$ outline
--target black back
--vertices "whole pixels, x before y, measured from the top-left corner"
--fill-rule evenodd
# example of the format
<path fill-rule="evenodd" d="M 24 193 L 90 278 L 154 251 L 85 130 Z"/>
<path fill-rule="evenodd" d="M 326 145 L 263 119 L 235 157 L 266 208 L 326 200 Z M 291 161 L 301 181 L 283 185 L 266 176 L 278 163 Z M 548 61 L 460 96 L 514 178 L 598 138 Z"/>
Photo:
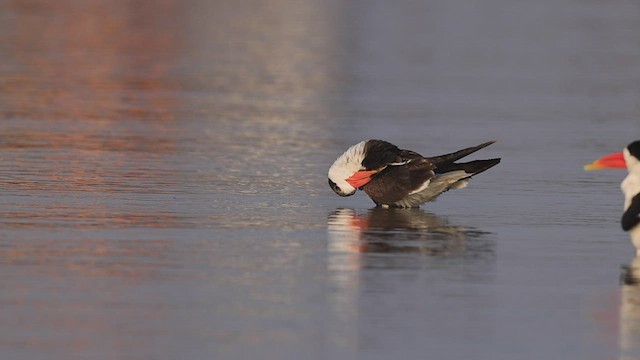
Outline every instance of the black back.
<path fill-rule="evenodd" d="M 398 147 L 388 142 L 381 140 L 368 140 L 365 145 L 365 152 L 366 156 L 362 162 L 362 165 L 368 170 L 373 170 L 381 168 L 391 163 L 402 161 L 400 155 L 401 151 Z"/>
<path fill-rule="evenodd" d="M 624 231 L 628 231 L 635 227 L 640 221 L 640 194 L 637 194 L 632 200 L 630 205 L 628 209 L 624 213 L 621 219 L 621 224 Z"/>

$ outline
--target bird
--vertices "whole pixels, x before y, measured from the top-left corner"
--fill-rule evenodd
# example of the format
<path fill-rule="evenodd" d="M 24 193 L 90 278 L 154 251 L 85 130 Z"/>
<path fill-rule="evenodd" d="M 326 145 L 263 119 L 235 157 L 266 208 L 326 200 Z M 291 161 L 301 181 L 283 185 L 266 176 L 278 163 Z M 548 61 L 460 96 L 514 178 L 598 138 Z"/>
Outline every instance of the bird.
<path fill-rule="evenodd" d="M 591 163 L 584 166 L 584 170 L 611 169 L 628 169 L 628 174 L 621 184 L 621 189 L 624 195 L 624 211 L 620 221 L 623 230 L 629 232 L 633 244 L 636 248 L 636 255 L 640 257 L 640 156 L 640 139 L 629 144 L 622 152 L 618 152 L 607 155 L 600 158 Z"/>
<path fill-rule="evenodd" d="M 489 141 L 476 146 L 467 148 L 448 154 L 430 157 L 425 157 L 413 151 L 401 149 L 395 145 L 383 140 L 369 139 L 358 143 L 350 147 L 334 161 L 328 172 L 328 184 L 337 195 L 345 197 L 353 195 L 358 189 L 363 190 L 378 207 L 413 208 L 434 200 L 443 193 L 451 189 L 465 188 L 470 178 L 500 163 L 500 158 L 477 160 L 461 163 L 456 161 L 496 142 Z"/>

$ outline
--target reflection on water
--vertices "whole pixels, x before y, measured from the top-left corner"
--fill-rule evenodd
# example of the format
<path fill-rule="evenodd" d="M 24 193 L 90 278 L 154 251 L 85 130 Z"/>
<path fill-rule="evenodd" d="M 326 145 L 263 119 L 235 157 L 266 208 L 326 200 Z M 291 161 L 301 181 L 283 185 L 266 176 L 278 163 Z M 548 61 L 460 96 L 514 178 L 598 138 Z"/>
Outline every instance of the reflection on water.
<path fill-rule="evenodd" d="M 161 0 L 154 4 L 156 11 L 150 14 L 141 3 L 118 1 L 107 4 L 93 0 L 84 2 L 77 8 L 65 2 L 12 2 L 5 4 L 2 31 L 14 40 L 2 45 L 3 72 L 0 120 L 0 173 L 5 201 L 1 211 L 0 224 L 6 229 L 120 228 L 133 226 L 150 227 L 170 227 L 180 224 L 182 216 L 171 211 L 157 211 L 143 204 L 178 191 L 183 175 L 171 162 L 178 152 L 180 137 L 176 135 L 175 122 L 182 99 L 167 95 L 179 89 L 173 78 L 173 70 L 184 39 L 182 30 L 166 34 L 152 30 L 160 23 L 178 30 L 183 8 L 174 0 Z"/>
<path fill-rule="evenodd" d="M 620 333 L 619 337 L 620 355 L 620 359 L 629 360 L 640 358 L 640 258 L 636 257 L 627 265 L 622 267 L 621 280 L 621 300 L 619 318 L 619 329 Z"/>
<path fill-rule="evenodd" d="M 269 311 L 287 301 L 286 321 L 306 316 L 314 309 L 304 308 L 287 295 L 296 278 L 290 267 L 298 263 L 305 236 L 296 233 L 320 228 L 324 239 L 324 208 L 319 218 L 308 214 L 318 207 L 308 200 L 326 191 L 324 180 L 313 176 L 331 150 L 332 98 L 337 95 L 341 66 L 338 33 L 341 26 L 337 2 L 291 1 L 114 0 L 60 1 L 32 0 L 0 2 L 0 179 L 2 203 L 0 210 L 0 323 L 1 358 L 215 358 L 250 342 L 261 348 L 281 336 L 288 343 L 310 344 L 312 339 L 299 341 L 295 329 L 273 330 Z M 267 262 L 263 258 L 267 249 L 275 249 Z M 280 248 L 293 249 L 289 255 Z"/>
<path fill-rule="evenodd" d="M 333 278 L 348 294 L 358 287 L 358 271 L 369 268 L 387 268 L 392 269 L 413 268 L 422 266 L 422 260 L 414 255 L 426 255 L 445 259 L 459 256 L 462 261 L 467 258 L 489 259 L 494 257 L 494 242 L 482 232 L 460 226 L 450 224 L 446 219 L 418 208 L 400 209 L 387 209 L 376 207 L 362 213 L 346 208 L 339 208 L 329 214 L 327 224 L 328 231 L 327 250 L 329 254 L 328 266 Z M 390 254 L 383 259 L 378 255 Z"/>
<path fill-rule="evenodd" d="M 328 233 L 327 247 L 328 255 L 328 268 L 331 272 L 332 279 L 345 291 L 340 295 L 347 298 L 359 287 L 360 277 L 359 273 L 363 270 L 377 268 L 400 269 L 419 268 L 424 265 L 423 255 L 431 256 L 437 259 L 456 259 L 463 262 L 467 259 L 480 259 L 484 262 L 494 258 L 495 244 L 488 234 L 461 226 L 449 224 L 446 219 L 418 208 L 400 209 L 387 209 L 376 207 L 363 213 L 347 208 L 339 208 L 329 214 L 327 223 Z"/>
<path fill-rule="evenodd" d="M 93 0 L 74 5 L 64 2 L 33 1 L 29 2 L 11 2 L 4 5 L 3 34 L 12 40 L 4 43 L 2 48 L 4 69 L 8 70 L 1 84 L 3 109 L 0 118 L 8 120 L 38 120 L 39 125 L 53 125 L 49 121 L 64 121 L 75 125 L 70 133 L 66 127 L 57 127 L 53 135 L 62 135 L 61 140 L 69 140 L 64 133 L 81 140 L 95 135 L 95 131 L 115 126 L 122 120 L 154 120 L 146 124 L 152 129 L 165 127 L 163 122 L 175 120 L 175 109 L 179 104 L 179 98 L 166 95 L 177 88 L 171 76 L 184 39 L 181 23 L 185 8 L 176 0 L 161 0 L 153 3 L 155 11 L 149 12 L 143 1 L 133 4 L 126 1 L 116 1 L 109 4 Z M 154 28 L 160 25 L 172 28 L 172 32 L 155 32 Z M 30 129 L 44 135 L 41 126 L 35 126 Z M 29 135 L 28 140 L 35 139 L 41 141 L 45 139 Z"/>
<path fill-rule="evenodd" d="M 418 341 L 417 349 L 427 349 L 422 340 L 457 327 L 457 323 L 464 323 L 466 318 L 484 319 L 485 313 L 476 309 L 473 304 L 493 302 L 493 294 L 465 285 L 472 281 L 488 281 L 494 277 L 495 257 L 495 243 L 491 234 L 460 225 L 452 224 L 445 218 L 421 209 L 386 209 L 377 207 L 369 210 L 361 211 L 345 208 L 336 209 L 328 215 L 327 254 L 327 270 L 337 290 L 330 298 L 333 311 L 341 317 L 357 318 L 356 337 L 361 348 L 374 352 L 382 348 L 393 348 L 406 341 Z M 456 315 L 441 313 L 430 307 L 426 294 L 438 291 L 456 311 Z M 438 325 L 421 329 L 417 334 L 408 329 L 418 328 L 417 312 L 423 317 Z M 490 322 L 481 323 L 486 332 L 479 337 L 484 341 L 491 339 L 495 330 Z M 465 326 L 446 336 L 465 339 L 470 334 Z"/>
<path fill-rule="evenodd" d="M 484 242 L 478 241 L 478 237 L 484 233 L 463 227 L 449 224 L 446 219 L 420 209 L 385 209 L 376 207 L 363 214 L 358 214 L 355 210 L 342 208 L 334 211 L 328 216 L 329 246 L 329 251 L 333 253 L 398 253 L 402 252 L 435 255 L 446 255 L 490 251 Z"/>

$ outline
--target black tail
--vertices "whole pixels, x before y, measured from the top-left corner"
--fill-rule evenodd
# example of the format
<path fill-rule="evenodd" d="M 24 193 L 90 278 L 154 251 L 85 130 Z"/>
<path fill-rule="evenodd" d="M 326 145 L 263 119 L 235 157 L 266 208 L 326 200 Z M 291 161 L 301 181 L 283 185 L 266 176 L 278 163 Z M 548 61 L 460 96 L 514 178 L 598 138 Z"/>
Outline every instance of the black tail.
<path fill-rule="evenodd" d="M 498 164 L 502 160 L 499 158 L 494 159 L 476 160 L 464 163 L 447 163 L 441 164 L 433 171 L 437 174 L 442 174 L 448 172 L 459 170 L 462 170 L 469 174 L 469 176 L 475 175 L 484 171 Z"/>
<path fill-rule="evenodd" d="M 483 160 L 477 160 L 464 163 L 455 163 L 455 161 L 460 159 L 473 153 L 496 142 L 494 141 L 489 141 L 474 147 L 471 147 L 460 150 L 453 153 L 427 158 L 430 161 L 437 167 L 434 170 L 436 174 L 441 174 L 452 171 L 462 170 L 471 175 L 474 175 L 482 172 L 498 164 L 501 160 L 500 158 Z"/>
<path fill-rule="evenodd" d="M 426 158 L 437 167 L 443 166 L 441 165 L 452 163 L 479 150 L 488 146 L 496 142 L 494 141 L 489 141 L 474 147 L 471 147 L 460 150 L 453 153 L 432 157 L 428 157 Z M 492 166 L 496 164 L 490 165 Z"/>

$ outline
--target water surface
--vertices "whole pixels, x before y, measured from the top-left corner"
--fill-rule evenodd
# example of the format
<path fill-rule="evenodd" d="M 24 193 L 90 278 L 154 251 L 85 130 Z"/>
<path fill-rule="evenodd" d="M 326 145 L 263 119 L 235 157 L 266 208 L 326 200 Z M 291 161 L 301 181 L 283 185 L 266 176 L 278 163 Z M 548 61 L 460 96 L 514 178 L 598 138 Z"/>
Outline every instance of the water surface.
<path fill-rule="evenodd" d="M 546 1 L 520 4 L 499 0 L 481 2 L 249 1 L 244 2 L 91 0 L 82 2 L 0 2 L 0 201 L 0 350 L 3 359 L 295 359 L 302 358 L 567 359 L 638 358 L 640 336 L 633 322 L 638 286 L 632 281 L 619 285 L 620 265 L 636 266 L 633 248 L 618 224 L 623 199 L 618 188 L 623 172 L 584 173 L 581 166 L 606 153 L 617 151 L 640 134 L 638 5 L 627 1 L 599 2 Z M 466 190 L 453 191 L 421 209 L 377 210 L 364 194 L 340 199 L 326 185 L 327 166 L 347 147 L 366 138 L 381 138 L 430 156 L 497 139 L 477 157 L 503 157 L 502 164 L 473 179 Z"/>

